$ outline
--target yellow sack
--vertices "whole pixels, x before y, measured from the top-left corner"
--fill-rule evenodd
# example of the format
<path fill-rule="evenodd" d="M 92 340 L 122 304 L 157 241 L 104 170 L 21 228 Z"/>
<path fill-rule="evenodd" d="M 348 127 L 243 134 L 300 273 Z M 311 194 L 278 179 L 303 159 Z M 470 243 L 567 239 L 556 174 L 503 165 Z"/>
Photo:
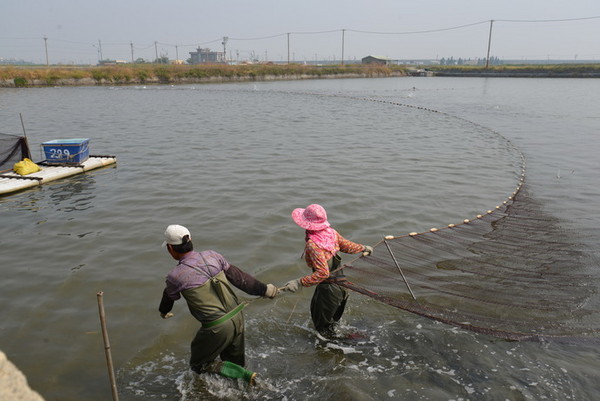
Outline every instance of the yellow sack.
<path fill-rule="evenodd" d="M 42 169 L 30 159 L 26 158 L 21 161 L 14 164 L 13 170 L 18 174 L 23 176 L 26 175 L 40 171 Z"/>

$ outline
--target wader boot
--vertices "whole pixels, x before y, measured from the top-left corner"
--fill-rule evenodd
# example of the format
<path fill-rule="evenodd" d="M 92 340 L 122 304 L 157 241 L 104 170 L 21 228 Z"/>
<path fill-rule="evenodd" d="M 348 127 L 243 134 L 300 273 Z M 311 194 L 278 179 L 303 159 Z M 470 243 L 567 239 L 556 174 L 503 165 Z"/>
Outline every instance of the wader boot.
<path fill-rule="evenodd" d="M 242 379 L 250 385 L 254 385 L 255 383 L 256 373 L 248 370 L 239 365 L 228 361 L 222 362 L 214 362 L 209 364 L 204 367 L 204 371 L 212 373 L 216 373 L 224 377 L 235 379 Z"/>

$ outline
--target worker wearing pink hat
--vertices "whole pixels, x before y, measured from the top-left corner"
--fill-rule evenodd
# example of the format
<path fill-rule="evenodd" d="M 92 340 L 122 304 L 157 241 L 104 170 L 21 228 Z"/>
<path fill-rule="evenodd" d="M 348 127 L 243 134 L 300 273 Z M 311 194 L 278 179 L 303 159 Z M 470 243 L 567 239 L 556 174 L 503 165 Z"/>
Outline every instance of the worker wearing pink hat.
<path fill-rule="evenodd" d="M 325 209 L 321 205 L 312 204 L 305 208 L 298 208 L 293 211 L 291 216 L 295 223 L 306 230 L 304 256 L 307 264 L 312 270 L 312 274 L 290 281 L 283 288 L 288 291 L 295 292 L 301 287 L 316 286 L 311 302 L 311 315 L 314 326 L 318 332 L 327 337 L 335 336 L 335 326 L 343 314 L 348 296 L 347 291 L 336 283 L 342 275 L 341 270 L 336 271 L 341 263 L 341 258 L 338 252 L 353 254 L 363 252 L 364 257 L 374 252 L 372 247 L 352 242 L 346 239 L 330 226 Z"/>

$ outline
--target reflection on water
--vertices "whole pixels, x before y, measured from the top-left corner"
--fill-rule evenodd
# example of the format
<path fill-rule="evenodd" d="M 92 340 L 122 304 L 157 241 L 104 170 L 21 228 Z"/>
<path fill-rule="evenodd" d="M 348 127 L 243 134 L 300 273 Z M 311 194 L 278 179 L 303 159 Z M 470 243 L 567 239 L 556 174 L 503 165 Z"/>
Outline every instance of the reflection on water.
<path fill-rule="evenodd" d="M 39 212 L 43 209 L 48 208 L 58 212 L 70 212 L 87 210 L 94 207 L 94 200 L 97 191 L 96 182 L 94 177 L 104 172 L 100 171 L 93 171 L 49 183 L 0 198 L 0 210 L 26 210 L 32 212 Z M 116 167 L 112 166 L 107 169 Z"/>
<path fill-rule="evenodd" d="M 87 210 L 93 206 L 94 193 L 96 189 L 95 181 L 92 174 L 83 174 L 74 177 L 61 185 L 53 185 L 48 188 L 50 200 L 50 203 L 55 206 L 57 211 L 69 213 L 69 212 Z"/>

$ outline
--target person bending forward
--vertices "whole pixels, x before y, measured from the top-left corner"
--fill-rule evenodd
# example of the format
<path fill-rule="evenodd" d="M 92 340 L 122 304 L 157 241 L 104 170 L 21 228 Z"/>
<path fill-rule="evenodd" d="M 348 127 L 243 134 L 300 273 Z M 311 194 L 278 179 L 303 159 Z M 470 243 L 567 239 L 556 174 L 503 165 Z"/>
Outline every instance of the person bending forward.
<path fill-rule="evenodd" d="M 234 378 L 242 378 L 252 383 L 256 374 L 245 369 L 244 322 L 242 310 L 246 304 L 239 302 L 231 287 L 231 284 L 248 294 L 273 298 L 277 295 L 278 289 L 272 284 L 265 284 L 231 264 L 220 254 L 211 250 L 199 252 L 194 251 L 189 230 L 181 225 L 169 225 L 165 232 L 165 240 L 163 244 L 169 253 L 179 263 L 166 276 L 166 285 L 159 308 L 160 315 L 165 319 L 174 316 L 171 312 L 175 301 L 183 296 L 186 301 L 191 315 L 202 324 L 191 344 L 190 367 L 196 373 L 211 372 Z M 221 362 L 215 361 L 220 356 Z"/>

